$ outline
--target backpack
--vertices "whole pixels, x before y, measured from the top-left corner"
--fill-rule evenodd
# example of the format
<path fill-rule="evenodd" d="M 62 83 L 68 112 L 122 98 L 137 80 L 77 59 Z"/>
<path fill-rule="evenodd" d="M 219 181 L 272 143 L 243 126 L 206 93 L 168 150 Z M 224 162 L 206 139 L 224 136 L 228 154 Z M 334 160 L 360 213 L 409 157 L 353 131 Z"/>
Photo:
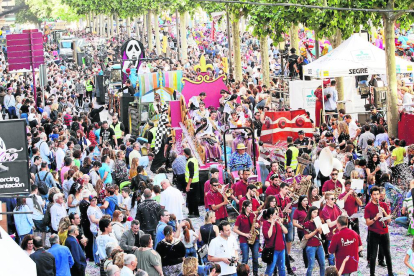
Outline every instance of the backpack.
<path fill-rule="evenodd" d="M 36 175 L 38 180 L 39 180 L 37 184 L 38 186 L 39 193 L 42 195 L 44 195 L 48 194 L 49 188 L 45 181 L 49 173 L 50 172 L 47 172 L 43 180 L 40 179 L 39 174 L 38 172 Z"/>
<path fill-rule="evenodd" d="M 43 221 L 44 225 L 49 226 L 50 228 L 51 222 L 51 215 L 50 210 L 53 205 L 53 204 L 51 201 L 47 206 L 46 211 L 44 215 Z"/>

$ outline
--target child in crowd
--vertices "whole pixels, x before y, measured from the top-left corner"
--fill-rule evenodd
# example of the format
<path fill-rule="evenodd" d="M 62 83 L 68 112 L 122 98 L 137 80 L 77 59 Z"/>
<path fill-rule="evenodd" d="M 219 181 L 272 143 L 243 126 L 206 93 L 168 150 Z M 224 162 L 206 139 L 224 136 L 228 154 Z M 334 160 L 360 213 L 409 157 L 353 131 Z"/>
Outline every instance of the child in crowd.
<path fill-rule="evenodd" d="M 340 276 L 344 270 L 346 264 L 349 259 L 349 256 L 347 256 L 343 261 L 339 270 L 334 266 L 328 266 L 325 270 L 325 276 Z"/>
<path fill-rule="evenodd" d="M 177 222 L 176 215 L 174 214 L 170 214 L 170 221 L 166 224 L 172 227 L 173 228 L 173 232 L 176 232 L 177 228 Z"/>
<path fill-rule="evenodd" d="M 407 275 L 414 276 L 414 258 L 413 254 L 414 248 L 414 238 L 413 241 L 411 248 L 408 249 L 404 260 L 404 264 L 408 267 Z"/>
<path fill-rule="evenodd" d="M 130 193 L 130 188 L 126 187 L 125 186 L 122 190 L 122 196 L 121 203 L 119 207 L 123 210 L 125 210 L 128 217 L 131 209 L 131 199 L 129 195 Z"/>
<path fill-rule="evenodd" d="M 380 154 L 379 159 L 380 157 L 380 170 L 382 174 L 387 173 L 387 174 L 390 173 L 390 170 L 387 163 L 386 159 L 386 155 L 384 154 Z"/>
<path fill-rule="evenodd" d="M 155 195 L 152 199 L 158 202 L 159 204 L 160 202 L 160 196 L 161 190 L 159 186 L 154 186 L 154 187 L 153 191 Z"/>

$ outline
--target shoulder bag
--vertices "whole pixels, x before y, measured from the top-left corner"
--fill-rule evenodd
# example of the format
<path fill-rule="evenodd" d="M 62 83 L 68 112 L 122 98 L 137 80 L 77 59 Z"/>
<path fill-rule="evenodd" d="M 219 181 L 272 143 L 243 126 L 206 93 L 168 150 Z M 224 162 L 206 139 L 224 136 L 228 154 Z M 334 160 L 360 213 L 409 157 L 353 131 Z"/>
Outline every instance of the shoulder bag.
<path fill-rule="evenodd" d="M 202 259 L 207 255 L 209 246 L 208 244 L 205 244 L 197 250 L 197 252 L 200 258 Z M 209 230 L 209 234 L 208 241 L 210 241 L 211 230 L 210 232 Z M 212 230 L 214 231 L 213 227 Z M 201 236 L 201 233 L 200 234 Z"/>
<path fill-rule="evenodd" d="M 275 245 L 272 246 L 274 247 L 268 248 L 265 247 L 262 252 L 262 261 L 268 264 L 272 263 L 273 262 L 273 258 L 275 249 Z M 276 231 L 274 240 L 274 244 L 275 244 L 277 235 L 277 230 L 278 232 L 276 225 L 273 226 L 276 227 Z"/>

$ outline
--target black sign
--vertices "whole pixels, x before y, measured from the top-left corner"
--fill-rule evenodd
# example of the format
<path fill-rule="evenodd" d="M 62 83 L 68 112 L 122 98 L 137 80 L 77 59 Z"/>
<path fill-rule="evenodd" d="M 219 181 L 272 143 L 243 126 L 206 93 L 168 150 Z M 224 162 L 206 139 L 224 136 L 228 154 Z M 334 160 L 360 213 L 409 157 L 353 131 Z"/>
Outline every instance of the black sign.
<path fill-rule="evenodd" d="M 368 68 L 359 68 L 357 69 L 349 69 L 349 74 L 368 74 Z"/>
<path fill-rule="evenodd" d="M 10 120 L 8 121 L 0 121 L 0 195 L 11 194 L 18 195 L 30 194 L 30 181 L 29 162 L 28 149 L 26 135 L 26 120 Z"/>

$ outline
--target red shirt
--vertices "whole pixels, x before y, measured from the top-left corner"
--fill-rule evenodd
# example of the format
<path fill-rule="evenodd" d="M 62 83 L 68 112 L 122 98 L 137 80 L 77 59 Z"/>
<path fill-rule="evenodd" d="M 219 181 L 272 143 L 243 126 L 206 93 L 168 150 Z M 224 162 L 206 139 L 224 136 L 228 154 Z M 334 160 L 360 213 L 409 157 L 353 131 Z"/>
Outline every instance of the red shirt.
<path fill-rule="evenodd" d="M 352 216 L 354 214 L 358 212 L 358 205 L 354 196 L 353 195 L 349 195 L 347 198 L 347 199 L 344 204 L 344 208 L 347 212 L 348 216 Z M 342 199 L 346 196 L 347 192 L 345 192 L 340 195 L 339 195 L 338 199 Z"/>
<path fill-rule="evenodd" d="M 287 217 L 287 223 L 284 223 L 284 225 L 285 225 L 290 222 L 290 217 L 288 213 L 285 213 L 284 215 L 283 211 L 288 204 L 290 203 L 290 200 L 286 195 L 283 199 L 280 193 L 275 196 L 276 200 L 276 207 L 277 205 L 280 209 L 279 217 L 282 218 Z"/>
<path fill-rule="evenodd" d="M 213 210 L 212 207 L 212 205 L 216 205 L 221 204 L 224 200 L 223 201 L 223 197 L 219 192 L 215 192 L 215 193 L 210 190 L 206 196 L 207 204 L 209 207 L 209 209 Z M 222 205 L 219 209 L 215 210 L 216 219 L 221 219 L 227 217 L 229 217 L 228 216 L 225 204 L 223 207 Z"/>
<path fill-rule="evenodd" d="M 335 184 L 331 179 L 329 180 L 324 183 L 322 188 L 322 192 L 326 192 L 335 190 L 335 188 L 340 187 L 342 188 L 342 185 L 338 179 Z"/>
<path fill-rule="evenodd" d="M 309 232 L 312 232 L 316 230 L 317 229 L 315 223 L 310 221 L 305 221 L 303 225 L 305 229 L 309 230 L 304 232 L 307 234 L 309 234 Z M 320 246 L 322 244 L 316 236 L 320 234 L 318 233 L 308 240 L 307 245 L 307 246 L 316 247 Z"/>
<path fill-rule="evenodd" d="M 303 225 L 305 219 L 307 215 L 307 212 L 303 210 L 296 209 L 293 215 L 293 219 L 298 221 L 299 224 Z M 298 228 L 298 231 L 304 231 L 302 230 Z"/>
<path fill-rule="evenodd" d="M 349 260 L 346 264 L 344 269 L 343 274 L 347 274 L 358 271 L 358 266 L 359 258 L 358 249 L 362 244 L 360 236 L 354 231 L 346 227 L 335 234 L 332 239 L 328 250 L 330 254 L 335 254 L 336 267 L 339 271 L 344 259 L 348 256 L 350 256 Z"/>
<path fill-rule="evenodd" d="M 280 186 L 275 186 L 272 184 L 268 187 L 267 188 L 265 193 L 266 195 L 266 197 L 270 195 L 276 196 L 276 195 L 280 193 Z"/>
<path fill-rule="evenodd" d="M 378 212 L 379 214 L 379 210 L 378 206 L 370 201 L 365 207 L 364 216 L 365 219 L 369 218 L 369 219 L 373 220 Z M 386 234 L 388 233 L 388 229 L 387 222 L 383 221 L 386 226 L 384 229 L 383 224 L 383 223 L 378 220 L 368 227 L 368 231 L 372 231 L 378 234 Z M 380 206 L 389 214 L 390 212 L 387 204 L 383 202 L 380 202 Z M 385 216 L 385 214 L 382 215 Z"/>
<path fill-rule="evenodd" d="M 242 214 L 239 215 L 236 220 L 235 225 L 236 226 L 238 226 L 239 230 L 240 231 L 247 234 L 248 233 L 250 233 L 251 227 L 252 227 L 255 216 L 253 213 L 250 213 L 248 218 L 246 215 Z M 247 238 L 243 236 L 239 235 L 239 239 L 240 243 L 247 243 Z M 258 236 L 257 234 L 256 239 L 259 239 L 259 235 Z"/>
<path fill-rule="evenodd" d="M 257 209 L 260 205 L 260 203 L 256 200 L 258 199 L 252 198 L 253 199 L 248 199 L 247 196 L 242 197 L 239 201 L 239 206 L 240 210 L 239 211 L 241 214 L 242 210 L 242 205 L 245 200 L 250 200 L 252 204 L 252 210 L 254 211 L 258 210 Z"/>
<path fill-rule="evenodd" d="M 271 224 L 268 220 L 264 220 L 262 230 L 264 238 L 264 242 L 265 248 L 270 248 L 274 247 L 276 251 L 280 251 L 284 250 L 285 246 L 283 238 L 283 232 L 281 227 L 277 222 L 273 227 L 272 234 L 269 238 L 268 234 Z"/>
<path fill-rule="evenodd" d="M 327 205 L 323 208 L 322 213 L 322 217 L 325 221 L 325 223 L 328 219 L 332 221 L 331 222 L 336 220 L 342 213 L 338 206 L 334 205 L 333 204 L 333 208 Z M 330 232 L 326 235 L 326 239 L 329 240 L 331 240 L 333 236 L 333 232 L 335 228 L 336 230 L 336 226 L 330 228 Z"/>
<path fill-rule="evenodd" d="M 237 198 L 238 198 L 240 194 L 242 197 L 246 195 L 247 191 L 247 187 L 248 185 L 246 184 L 241 180 L 235 184 L 234 191 L 234 193 Z"/>
<path fill-rule="evenodd" d="M 206 195 L 210 190 L 210 180 L 207 180 L 204 185 L 204 193 L 205 197 L 204 195 L 205 208 L 208 208 L 208 205 L 206 201 Z"/>
<path fill-rule="evenodd" d="M 265 181 L 272 182 L 270 179 L 270 177 L 274 174 L 279 174 L 276 172 L 270 171 L 270 172 L 267 177 Z"/>

